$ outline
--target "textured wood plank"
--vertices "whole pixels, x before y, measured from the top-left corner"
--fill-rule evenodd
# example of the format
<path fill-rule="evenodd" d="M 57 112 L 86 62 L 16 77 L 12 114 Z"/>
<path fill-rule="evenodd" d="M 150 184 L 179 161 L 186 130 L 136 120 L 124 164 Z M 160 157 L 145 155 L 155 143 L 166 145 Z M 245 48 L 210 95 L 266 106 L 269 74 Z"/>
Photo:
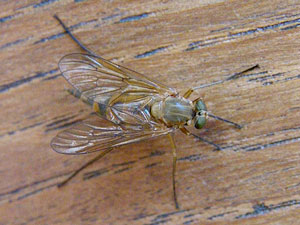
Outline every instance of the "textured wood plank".
<path fill-rule="evenodd" d="M 0 204 L 0 224 L 294 224 L 299 221 L 300 193 L 300 94 L 300 24 L 300 1 L 267 0 L 263 1 L 158 1 L 89 1 L 0 1 L 0 9 L 0 105 L 1 109 L 0 148 Z M 60 155 L 52 151 L 49 145 L 51 139 L 58 132 L 84 118 L 91 112 L 89 108 L 66 93 L 67 82 L 61 77 L 56 64 L 63 55 L 81 51 L 64 32 L 52 15 L 58 15 L 88 47 L 108 59 L 148 75 L 183 92 L 190 87 L 223 79 L 229 75 L 259 63 L 260 68 L 235 81 L 197 91 L 191 99 L 202 96 L 211 112 L 244 125 L 243 130 L 237 130 L 219 121 L 210 120 L 205 129 L 198 133 L 222 146 L 225 150 L 217 153 L 212 147 L 176 132 L 176 141 L 179 157 L 177 178 L 178 198 L 181 208 L 176 211 L 173 204 L 171 184 L 172 152 L 167 138 L 163 137 L 115 149 L 112 153 L 88 168 L 61 190 L 55 185 L 95 155 L 75 156 Z"/>

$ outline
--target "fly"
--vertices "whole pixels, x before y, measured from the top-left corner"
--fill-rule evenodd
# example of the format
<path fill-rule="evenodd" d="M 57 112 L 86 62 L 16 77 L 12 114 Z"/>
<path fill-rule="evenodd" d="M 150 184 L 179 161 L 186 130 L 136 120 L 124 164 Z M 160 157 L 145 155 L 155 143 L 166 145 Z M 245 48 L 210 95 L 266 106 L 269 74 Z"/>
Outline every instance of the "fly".
<path fill-rule="evenodd" d="M 106 60 L 92 52 L 76 39 L 57 15 L 54 16 L 63 27 L 65 31 L 87 54 L 80 53 L 67 55 L 62 58 L 59 63 L 59 67 L 64 77 L 71 85 L 73 89 L 69 90 L 70 93 L 92 107 L 94 115 L 70 128 L 63 131 L 51 140 L 51 146 L 56 152 L 66 154 L 82 154 L 100 151 L 99 155 L 74 172 L 68 178 L 58 185 L 60 187 L 64 185 L 72 178 L 82 170 L 111 151 L 115 147 L 164 135 L 168 135 L 173 151 L 173 168 L 172 175 L 173 195 L 175 206 L 178 210 L 179 206 L 177 199 L 175 180 L 177 155 L 176 157 L 176 148 L 173 136 L 174 131 L 178 129 L 187 135 L 192 135 L 202 141 L 215 147 L 220 150 L 220 147 L 212 142 L 196 135 L 187 129 L 188 126 L 193 126 L 197 129 L 203 128 L 209 117 L 234 125 L 237 128 L 241 128 L 241 125 L 214 115 L 207 111 L 206 105 L 200 97 L 192 101 L 188 99 L 195 90 L 238 78 L 241 74 L 259 67 L 258 64 L 252 67 L 239 73 L 233 75 L 224 80 L 188 89 L 182 96 L 175 90 L 146 77 L 139 73 Z"/>

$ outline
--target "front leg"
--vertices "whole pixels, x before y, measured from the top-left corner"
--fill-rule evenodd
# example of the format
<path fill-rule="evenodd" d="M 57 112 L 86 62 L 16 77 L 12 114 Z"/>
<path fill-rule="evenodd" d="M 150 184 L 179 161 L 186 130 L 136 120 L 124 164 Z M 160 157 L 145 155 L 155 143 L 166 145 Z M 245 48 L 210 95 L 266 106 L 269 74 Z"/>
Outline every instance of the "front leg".
<path fill-rule="evenodd" d="M 192 133 L 184 127 L 180 127 L 179 129 L 185 134 L 187 135 L 191 135 L 200 140 L 201 141 L 205 142 L 206 143 L 215 147 L 216 147 L 217 150 L 222 150 L 222 148 L 218 145 L 214 143 L 199 136 L 193 133 Z"/>
<path fill-rule="evenodd" d="M 184 93 L 183 97 L 187 99 L 188 98 L 189 98 L 191 94 L 192 94 L 194 90 L 191 88 L 189 89 Z"/>
<path fill-rule="evenodd" d="M 191 134 L 190 131 L 189 131 L 184 127 L 180 127 L 179 130 L 180 128 L 180 132 L 181 130 L 184 134 L 189 136 Z"/>
<path fill-rule="evenodd" d="M 175 181 L 176 177 L 175 178 L 176 174 L 176 167 L 177 159 L 176 146 L 174 141 L 174 137 L 172 136 L 175 134 L 168 134 L 168 138 L 169 137 L 172 148 L 173 156 L 173 162 L 172 179 L 173 193 L 173 197 L 176 209 L 179 209 L 179 206 L 177 198 L 176 187 L 176 179 Z"/>

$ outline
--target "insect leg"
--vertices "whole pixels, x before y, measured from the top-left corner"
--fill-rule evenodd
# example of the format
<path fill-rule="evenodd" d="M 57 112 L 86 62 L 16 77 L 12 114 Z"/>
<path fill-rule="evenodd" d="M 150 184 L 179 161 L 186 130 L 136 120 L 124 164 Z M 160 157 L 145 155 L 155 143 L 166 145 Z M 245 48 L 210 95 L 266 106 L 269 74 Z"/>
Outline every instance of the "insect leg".
<path fill-rule="evenodd" d="M 176 187 L 176 182 L 175 178 L 176 170 L 176 165 L 177 159 L 176 146 L 174 141 L 174 137 L 172 136 L 175 134 L 168 134 L 168 136 L 170 140 L 172 148 L 173 154 L 173 165 L 172 176 L 173 192 L 173 196 L 176 209 L 179 209 L 179 205 L 177 200 Z"/>
<path fill-rule="evenodd" d="M 185 134 L 187 135 L 191 135 L 200 140 L 201 141 L 202 141 L 215 147 L 216 147 L 217 150 L 222 150 L 222 148 L 218 145 L 212 142 L 201 137 L 197 135 L 192 133 L 189 131 L 184 127 L 180 127 L 179 129 Z"/>
<path fill-rule="evenodd" d="M 80 46 L 83 50 L 94 56 L 100 57 L 99 56 L 90 50 L 84 45 L 76 38 L 62 21 L 57 15 L 52 16 L 57 20 L 58 20 L 58 21 L 64 29 L 67 34 Z"/>
<path fill-rule="evenodd" d="M 192 94 L 194 90 L 192 88 L 188 89 L 184 94 L 183 97 L 185 98 L 189 98 L 191 94 Z"/>
<path fill-rule="evenodd" d="M 236 123 L 223 118 L 219 117 L 208 112 L 207 113 L 208 116 L 221 121 L 234 125 L 236 128 L 241 129 L 242 127 L 242 125 Z"/>
<path fill-rule="evenodd" d="M 103 157 L 108 153 L 111 151 L 112 151 L 113 148 L 110 148 L 106 150 L 101 152 L 98 156 L 93 159 L 89 161 L 85 164 L 75 171 L 66 179 L 62 182 L 57 185 L 58 187 L 62 187 L 63 186 L 67 183 L 81 171 L 96 161 Z"/>

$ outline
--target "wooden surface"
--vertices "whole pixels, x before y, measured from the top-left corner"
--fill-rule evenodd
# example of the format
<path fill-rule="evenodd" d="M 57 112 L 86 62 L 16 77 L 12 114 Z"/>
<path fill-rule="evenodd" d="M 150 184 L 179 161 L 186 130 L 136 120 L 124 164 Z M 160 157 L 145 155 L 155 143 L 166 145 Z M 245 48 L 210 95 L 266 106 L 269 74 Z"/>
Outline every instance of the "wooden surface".
<path fill-rule="evenodd" d="M 58 1 L 2 1 L 0 3 L 0 116 L 1 120 L 0 137 L 0 224 L 192 224 L 295 224 L 300 221 L 300 27 L 300 1 L 273 0 L 258 1 L 219 1 L 215 0 L 199 1 L 107 1 L 77 0 Z M 67 83 L 59 73 L 57 63 L 63 55 L 81 50 L 65 33 L 54 17 L 54 13 L 58 15 L 86 45 L 105 58 L 145 74 L 183 92 L 190 87 L 223 79 L 259 62 L 260 68 L 235 81 L 197 91 L 191 99 L 202 96 L 211 112 L 244 125 L 241 131 L 219 121 L 211 120 L 199 134 L 223 147 L 220 153 L 209 146 L 179 132 L 175 134 L 179 157 L 177 178 L 178 198 L 181 208 L 175 211 L 172 196 L 171 183 L 172 153 L 167 136 L 119 148 L 81 173 L 62 189 L 58 189 L 55 185 L 95 155 L 75 156 L 61 155 L 51 150 L 49 142 L 58 132 L 88 115 L 92 110 L 66 92 Z"/>

